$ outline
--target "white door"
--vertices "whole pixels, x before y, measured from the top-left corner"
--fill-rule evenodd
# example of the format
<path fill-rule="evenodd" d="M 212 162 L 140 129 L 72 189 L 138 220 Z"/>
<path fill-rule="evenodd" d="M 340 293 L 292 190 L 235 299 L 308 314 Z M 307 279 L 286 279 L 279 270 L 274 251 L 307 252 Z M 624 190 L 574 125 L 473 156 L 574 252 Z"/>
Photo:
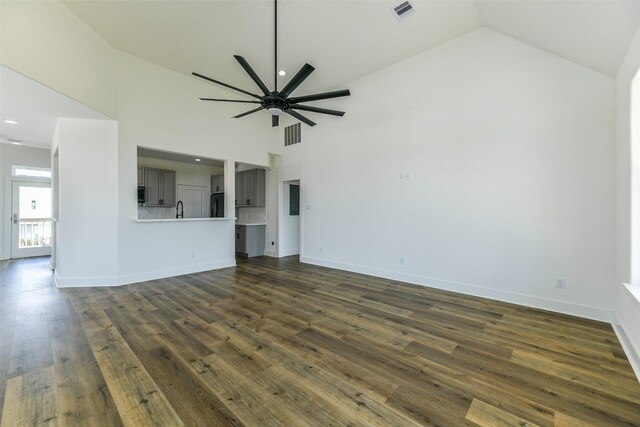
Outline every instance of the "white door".
<path fill-rule="evenodd" d="M 19 258 L 50 255 L 51 251 L 51 228 L 52 224 L 51 215 L 52 210 L 51 187 L 49 183 L 24 182 L 14 181 L 12 185 L 12 208 L 11 212 L 12 230 L 12 247 L 11 258 Z"/>
<path fill-rule="evenodd" d="M 184 218 L 201 218 L 208 217 L 209 204 L 208 189 L 206 186 L 200 186 L 184 185 L 178 184 L 178 201 L 183 201 L 184 213 Z"/>

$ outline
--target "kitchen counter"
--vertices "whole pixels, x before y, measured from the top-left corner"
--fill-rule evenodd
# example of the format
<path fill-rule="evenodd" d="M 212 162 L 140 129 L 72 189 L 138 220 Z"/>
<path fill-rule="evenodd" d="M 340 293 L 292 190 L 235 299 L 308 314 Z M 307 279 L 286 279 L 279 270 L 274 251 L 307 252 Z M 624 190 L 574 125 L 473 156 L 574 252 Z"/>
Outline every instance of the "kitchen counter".
<path fill-rule="evenodd" d="M 137 219 L 134 221 L 141 223 L 147 223 L 168 222 L 186 222 L 209 221 L 228 221 L 235 220 L 235 218 L 163 218 L 161 219 Z"/>

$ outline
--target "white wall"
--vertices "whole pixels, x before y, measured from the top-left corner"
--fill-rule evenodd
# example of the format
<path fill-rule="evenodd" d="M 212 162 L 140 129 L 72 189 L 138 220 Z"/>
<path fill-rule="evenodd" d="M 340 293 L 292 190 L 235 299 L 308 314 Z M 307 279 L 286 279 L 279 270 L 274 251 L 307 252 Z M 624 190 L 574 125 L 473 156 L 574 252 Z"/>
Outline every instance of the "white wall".
<path fill-rule="evenodd" d="M 137 214 L 137 202 L 131 195 L 137 184 L 136 163 L 138 145 L 153 149 L 190 154 L 194 156 L 227 160 L 231 172 L 236 161 L 265 167 L 269 165 L 269 152 L 278 152 L 275 142 L 277 131 L 271 128 L 268 115 L 257 114 L 241 119 L 231 119 L 238 107 L 205 103 L 196 98 L 203 96 L 229 96 L 228 92 L 194 78 L 173 72 L 127 54 L 118 53 L 119 143 L 118 169 L 119 173 L 119 274 L 126 282 L 203 270 L 235 264 L 233 213 L 228 220 L 189 223 L 185 222 L 159 223 L 139 223 L 135 221 Z M 228 200 L 234 200 L 235 187 L 233 179 L 227 176 L 225 184 Z"/>
<path fill-rule="evenodd" d="M 622 64 L 616 80 L 616 169 L 615 260 L 615 274 L 612 286 L 616 301 L 615 305 L 616 321 L 621 341 L 627 345 L 627 353 L 632 361 L 635 355 L 635 365 L 636 373 L 640 378 L 640 292 L 635 292 L 638 297 L 634 297 L 630 291 L 623 283 L 629 283 L 633 281 L 632 285 L 640 286 L 639 275 L 640 254 L 637 250 L 640 246 L 636 241 L 635 252 L 631 252 L 632 244 L 631 189 L 632 177 L 631 169 L 632 155 L 631 130 L 631 94 L 632 82 L 640 67 L 640 27 L 629 48 L 628 54 Z M 634 158 L 640 153 L 640 147 L 634 146 Z M 640 79 L 636 77 L 637 84 L 640 84 Z M 632 270 L 636 271 L 632 279 Z M 632 348 L 636 355 L 630 353 Z M 640 226 L 636 221 L 635 227 Z M 640 204 L 636 199 L 635 203 Z"/>
<path fill-rule="evenodd" d="M 104 179 L 94 174 L 84 175 L 81 183 L 71 182 L 71 174 L 86 171 L 80 163 L 82 157 L 90 164 L 102 154 L 116 156 L 113 163 L 110 158 L 98 168 L 110 177 L 109 197 L 117 200 L 98 216 L 108 229 L 117 223 L 116 232 L 110 232 L 108 242 L 100 249 L 79 239 L 79 233 L 69 232 L 69 221 L 59 223 L 58 274 L 59 283 L 71 285 L 114 284 L 184 273 L 234 264 L 233 220 L 166 224 L 137 222 L 136 176 L 137 146 L 225 160 L 232 168 L 236 161 L 267 167 L 270 153 L 279 153 L 275 141 L 278 129 L 271 129 L 269 115 L 257 114 L 241 119 L 231 119 L 238 111 L 235 105 L 205 103 L 196 99 L 201 96 L 228 97 L 231 92 L 199 79 L 174 72 L 115 50 L 62 4 L 57 2 L 2 2 L 2 63 L 15 70 L 113 117 L 118 117 L 116 148 L 106 153 L 107 148 L 96 146 L 93 152 L 78 144 L 78 154 L 71 156 L 64 148 L 73 145 L 84 135 L 62 128 L 53 146 L 60 145 L 60 201 L 65 202 L 65 195 L 90 187 L 103 188 Z M 60 203 L 61 221 L 79 214 L 77 229 L 82 230 L 97 220 L 90 210 L 65 211 Z M 234 177 L 232 172 L 225 178 L 230 199 L 234 196 Z M 233 219 L 233 206 L 227 206 L 227 212 Z M 66 205 L 75 206 L 74 198 Z"/>
<path fill-rule="evenodd" d="M 59 1 L 9 1 L 3 0 L 0 4 L 0 60 L 2 64 L 99 111 L 111 117 L 117 117 L 117 105 L 115 85 L 115 76 L 114 49 Z"/>
<path fill-rule="evenodd" d="M 11 145 L 9 144 L 0 144 L 0 175 L 2 182 L 0 185 L 0 224 L 3 224 L 0 228 L 0 259 L 8 259 L 11 254 L 10 227 L 5 227 L 9 222 L 6 216 L 7 212 L 10 207 L 6 205 L 10 195 L 5 195 L 5 188 L 11 179 L 12 165 L 29 166 L 43 168 L 51 168 L 50 154 L 50 150 L 32 147 Z"/>
<path fill-rule="evenodd" d="M 83 286 L 110 283 L 118 276 L 118 231 L 117 154 L 118 147 L 117 140 L 118 122 L 106 120 L 59 119 L 54 136 L 53 147 L 58 149 L 59 179 L 59 215 L 56 227 L 56 279 L 59 286 Z"/>
<path fill-rule="evenodd" d="M 332 104 L 348 112 L 343 119 L 323 118 L 315 128 L 305 128 L 302 159 L 305 202 L 312 210 L 303 210 L 303 260 L 310 262 L 607 320 L 614 303 L 609 286 L 613 274 L 614 80 L 486 29 L 480 29 L 347 85 L 353 96 Z M 558 277 L 566 279 L 566 289 L 555 289 Z"/>

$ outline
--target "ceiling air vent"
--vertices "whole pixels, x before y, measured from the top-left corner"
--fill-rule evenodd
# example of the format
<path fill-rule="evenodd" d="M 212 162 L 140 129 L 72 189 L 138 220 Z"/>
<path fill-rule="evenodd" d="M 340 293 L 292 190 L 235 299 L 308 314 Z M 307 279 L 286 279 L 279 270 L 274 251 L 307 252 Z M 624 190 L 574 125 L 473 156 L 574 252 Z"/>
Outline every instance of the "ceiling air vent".
<path fill-rule="evenodd" d="M 284 138 L 285 146 L 296 144 L 301 142 L 301 123 L 296 123 L 296 124 L 288 126 L 284 128 Z"/>
<path fill-rule="evenodd" d="M 410 1 L 406 1 L 393 8 L 394 13 L 399 20 L 403 20 L 412 15 L 415 11 L 414 7 L 408 2 Z"/>

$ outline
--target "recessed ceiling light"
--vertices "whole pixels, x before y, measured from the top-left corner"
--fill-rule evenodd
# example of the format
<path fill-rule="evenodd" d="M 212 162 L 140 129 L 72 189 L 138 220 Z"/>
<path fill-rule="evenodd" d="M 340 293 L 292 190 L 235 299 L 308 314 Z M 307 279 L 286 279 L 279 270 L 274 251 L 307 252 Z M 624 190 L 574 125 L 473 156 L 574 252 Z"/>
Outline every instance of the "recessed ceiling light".
<path fill-rule="evenodd" d="M 200 158 L 196 158 L 195 160 L 196 162 L 200 162 L 202 160 Z"/>
<path fill-rule="evenodd" d="M 285 76 L 286 74 L 287 73 L 283 70 L 280 70 L 278 74 L 281 76 Z"/>
<path fill-rule="evenodd" d="M 4 122 L 8 124 L 18 124 L 18 122 L 13 120 L 5 119 Z"/>

